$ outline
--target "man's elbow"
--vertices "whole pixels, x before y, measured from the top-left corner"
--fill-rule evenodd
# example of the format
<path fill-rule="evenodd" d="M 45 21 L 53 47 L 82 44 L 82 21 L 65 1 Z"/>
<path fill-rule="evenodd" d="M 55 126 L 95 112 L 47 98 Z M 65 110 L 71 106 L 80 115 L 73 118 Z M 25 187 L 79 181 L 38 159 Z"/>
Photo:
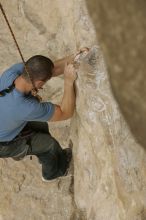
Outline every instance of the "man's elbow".
<path fill-rule="evenodd" d="M 67 120 L 72 118 L 74 113 L 74 112 L 67 113 L 62 111 L 60 118 L 62 118 L 62 120 Z"/>
<path fill-rule="evenodd" d="M 72 118 L 74 114 L 75 113 L 70 113 L 68 116 L 66 113 L 65 118 L 66 116 L 66 120 Z"/>
<path fill-rule="evenodd" d="M 49 120 L 50 122 L 61 121 L 69 119 L 73 117 L 74 111 L 70 112 L 64 112 L 61 108 L 60 106 L 56 106 L 55 109 L 55 111 L 51 119 Z"/>

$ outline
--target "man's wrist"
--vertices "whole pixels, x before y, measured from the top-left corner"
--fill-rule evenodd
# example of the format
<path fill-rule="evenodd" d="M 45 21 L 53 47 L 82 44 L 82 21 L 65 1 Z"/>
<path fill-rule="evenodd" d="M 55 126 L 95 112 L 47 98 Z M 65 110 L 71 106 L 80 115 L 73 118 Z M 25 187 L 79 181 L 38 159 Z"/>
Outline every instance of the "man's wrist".
<path fill-rule="evenodd" d="M 65 86 L 73 86 L 74 85 L 74 81 L 69 80 L 65 80 L 64 83 Z"/>

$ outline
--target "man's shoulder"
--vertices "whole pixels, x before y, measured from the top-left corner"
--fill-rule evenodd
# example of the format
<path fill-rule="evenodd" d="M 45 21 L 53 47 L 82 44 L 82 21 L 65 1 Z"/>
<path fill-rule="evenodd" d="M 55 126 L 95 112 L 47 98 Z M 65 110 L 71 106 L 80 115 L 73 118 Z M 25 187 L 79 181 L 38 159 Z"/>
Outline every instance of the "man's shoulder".
<path fill-rule="evenodd" d="M 18 75 L 22 73 L 24 67 L 23 63 L 17 63 L 13 65 L 7 69 L 2 73 L 1 77 L 8 77 L 10 75 L 14 74 Z"/>
<path fill-rule="evenodd" d="M 3 72 L 3 73 L 0 77 L 0 91 L 1 91 L 5 89 L 11 85 L 18 75 L 19 76 L 22 72 L 24 67 L 23 63 L 18 63 L 16 64 L 15 64 L 8 69 Z"/>

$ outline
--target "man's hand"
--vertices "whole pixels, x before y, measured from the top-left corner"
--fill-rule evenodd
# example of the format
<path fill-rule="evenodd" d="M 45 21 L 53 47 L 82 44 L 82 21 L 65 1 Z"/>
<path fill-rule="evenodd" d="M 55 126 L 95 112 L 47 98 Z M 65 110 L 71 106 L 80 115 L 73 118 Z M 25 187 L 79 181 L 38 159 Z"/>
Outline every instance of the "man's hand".
<path fill-rule="evenodd" d="M 69 63 L 73 64 L 74 62 L 76 57 L 80 55 L 81 53 L 86 52 L 88 53 L 89 52 L 89 48 L 87 47 L 83 47 L 85 48 L 81 48 L 76 54 L 73 54 L 69 56 L 63 58 L 54 62 L 53 77 L 58 76 L 64 73 L 65 69 L 65 63 Z"/>
<path fill-rule="evenodd" d="M 86 47 L 82 48 L 78 51 L 74 57 L 74 61 L 76 62 L 76 61 L 80 56 L 82 53 L 86 53 L 87 54 L 88 53 L 90 49 Z"/>
<path fill-rule="evenodd" d="M 74 82 L 76 79 L 77 78 L 77 74 L 75 69 L 73 65 L 74 64 L 67 64 L 66 62 L 64 72 L 64 78 L 65 82 L 70 83 L 74 83 Z"/>
<path fill-rule="evenodd" d="M 90 49 L 88 47 L 84 47 L 82 48 L 75 53 L 75 54 L 70 57 L 70 62 L 68 62 L 73 64 L 75 60 L 77 57 L 78 56 L 83 53 L 85 52 L 88 53 Z"/>
<path fill-rule="evenodd" d="M 75 106 L 75 96 L 74 81 L 76 80 L 77 76 L 75 68 L 74 69 L 73 64 L 68 64 L 68 66 L 66 62 L 64 72 L 64 93 L 62 101 L 60 105 L 56 105 L 55 107 L 55 111 L 53 116 L 52 117 L 50 121 L 60 121 L 68 119 L 72 117 L 74 112 Z"/>
<path fill-rule="evenodd" d="M 82 48 L 76 53 L 75 57 L 80 54 L 86 52 L 88 53 L 90 49 L 88 47 L 84 47 Z"/>

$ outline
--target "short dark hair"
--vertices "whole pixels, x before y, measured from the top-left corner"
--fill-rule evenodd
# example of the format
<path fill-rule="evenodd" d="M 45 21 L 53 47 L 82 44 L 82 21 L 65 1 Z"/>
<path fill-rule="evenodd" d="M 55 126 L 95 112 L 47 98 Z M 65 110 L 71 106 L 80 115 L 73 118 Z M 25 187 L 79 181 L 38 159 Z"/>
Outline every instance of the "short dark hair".
<path fill-rule="evenodd" d="M 26 68 L 32 80 L 34 81 L 38 80 L 45 81 L 51 78 L 52 77 L 52 73 L 54 66 L 53 62 L 48 58 L 44 56 L 40 55 L 35 55 L 26 61 L 25 66 L 26 64 Z M 24 67 L 24 69 L 22 75 L 26 80 L 30 80 L 26 71 Z"/>

